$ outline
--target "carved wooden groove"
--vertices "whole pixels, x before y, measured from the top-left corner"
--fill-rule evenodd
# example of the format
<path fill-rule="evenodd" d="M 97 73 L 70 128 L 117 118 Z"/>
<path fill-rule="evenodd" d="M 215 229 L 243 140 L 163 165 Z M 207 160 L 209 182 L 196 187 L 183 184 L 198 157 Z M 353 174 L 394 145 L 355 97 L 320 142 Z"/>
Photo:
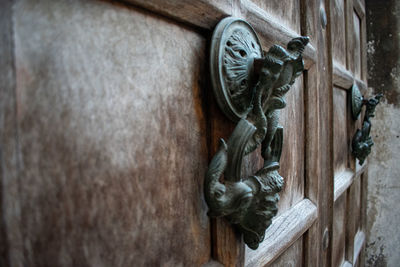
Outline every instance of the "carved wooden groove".
<path fill-rule="evenodd" d="M 365 105 L 366 107 L 365 115 L 363 121 L 362 128 L 357 130 L 353 137 L 352 142 L 352 152 L 355 157 L 359 160 L 361 166 L 371 152 L 371 148 L 374 144 L 374 143 L 370 135 L 371 126 L 372 126 L 370 118 L 374 117 L 375 108 L 379 104 L 380 100 L 383 96 L 381 93 L 372 98 L 368 99 L 363 98 L 357 86 L 353 84 L 352 93 L 352 111 L 353 119 L 357 119 L 359 114 L 361 113 L 362 106 Z"/>
<path fill-rule="evenodd" d="M 221 139 L 219 149 L 212 159 L 205 177 L 205 196 L 209 209 L 209 215 L 215 217 L 224 217 L 237 227 L 244 236 L 244 241 L 251 249 L 257 249 L 259 245 L 264 239 L 265 231 L 272 223 L 272 219 L 277 213 L 278 194 L 282 189 L 284 182 L 278 171 L 283 139 L 283 128 L 278 125 L 279 117 L 279 110 L 287 106 L 284 97 L 297 77 L 303 72 L 304 68 L 302 54 L 309 41 L 309 37 L 300 37 L 292 39 L 286 49 L 274 44 L 267 53 L 263 53 L 257 35 L 248 23 L 239 19 L 230 17 L 224 19 L 219 23 L 214 31 L 211 44 L 210 62 L 211 76 L 214 91 L 218 104 L 226 116 L 237 123 L 235 128 L 227 142 Z M 246 177 L 242 177 L 241 168 L 243 157 L 256 150 L 259 145 L 262 145 L 261 152 L 265 165 L 253 175 Z M 224 174 L 224 182 L 219 181 Z"/>

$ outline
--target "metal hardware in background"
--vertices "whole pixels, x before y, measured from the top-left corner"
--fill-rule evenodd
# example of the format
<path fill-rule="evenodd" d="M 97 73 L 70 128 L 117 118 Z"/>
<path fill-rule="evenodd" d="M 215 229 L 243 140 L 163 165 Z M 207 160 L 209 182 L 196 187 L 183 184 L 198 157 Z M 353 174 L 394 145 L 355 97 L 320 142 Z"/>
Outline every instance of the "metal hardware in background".
<path fill-rule="evenodd" d="M 354 83 L 352 87 L 351 94 L 351 104 L 352 118 L 355 120 L 357 120 L 362 108 L 363 102 L 363 97 L 357 85 Z"/>
<path fill-rule="evenodd" d="M 374 117 L 375 108 L 379 104 L 380 100 L 383 96 L 381 93 L 372 98 L 368 99 L 363 98 L 357 86 L 353 84 L 351 101 L 352 107 L 352 116 L 355 121 L 361 112 L 362 106 L 365 105 L 366 109 L 362 126 L 362 128 L 357 130 L 352 140 L 352 152 L 355 157 L 359 160 L 359 164 L 362 165 L 367 157 L 371 152 L 371 148 L 374 144 L 372 139 L 370 135 L 371 126 L 372 126 L 370 118 Z"/>
<path fill-rule="evenodd" d="M 302 74 L 304 67 L 302 56 L 303 50 L 309 41 L 309 37 L 300 37 L 292 39 L 285 49 L 275 44 L 266 53 L 262 51 L 259 39 L 251 26 L 246 22 L 240 19 L 230 17 L 224 19 L 217 25 L 212 37 L 210 59 L 211 78 L 214 91 L 218 104 L 225 115 L 237 124 L 227 142 L 221 139 L 219 149 L 212 159 L 206 174 L 204 187 L 206 201 L 209 207 L 209 215 L 215 217 L 224 217 L 237 227 L 244 236 L 244 242 L 252 249 L 257 249 L 264 238 L 265 231 L 270 225 L 277 212 L 278 193 L 282 190 L 284 181 L 278 172 L 283 140 L 283 128 L 278 125 L 279 117 L 279 110 L 287 106 L 284 97 L 297 77 Z M 261 144 L 261 154 L 264 159 L 264 166 L 253 175 L 248 177 L 241 177 L 242 158 L 255 150 Z M 222 174 L 224 174 L 224 182 L 219 181 Z"/>

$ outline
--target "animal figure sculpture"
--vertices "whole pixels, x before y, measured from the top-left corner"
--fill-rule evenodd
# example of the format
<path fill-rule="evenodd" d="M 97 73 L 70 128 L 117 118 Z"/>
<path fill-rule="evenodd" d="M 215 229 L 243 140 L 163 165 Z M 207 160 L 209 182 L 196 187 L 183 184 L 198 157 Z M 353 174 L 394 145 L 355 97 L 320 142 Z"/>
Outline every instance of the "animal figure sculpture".
<path fill-rule="evenodd" d="M 371 147 L 375 144 L 370 136 L 371 124 L 370 118 L 374 117 L 375 108 L 379 104 L 380 100 L 383 96 L 382 94 L 375 95 L 375 97 L 368 100 L 363 99 L 363 105 L 366 105 L 366 110 L 361 130 L 359 128 L 353 137 L 352 144 L 352 151 L 354 155 L 359 161 L 360 165 L 362 165 L 367 157 L 371 152 Z"/>
<path fill-rule="evenodd" d="M 256 60 L 260 67 L 255 75 L 258 79 L 253 89 L 252 102 L 247 115 L 239 121 L 228 141 L 221 139 L 219 149 L 212 159 L 205 177 L 205 196 L 209 209 L 209 215 L 215 217 L 225 217 L 243 233 L 245 242 L 251 249 L 257 249 L 264 238 L 265 230 L 272 224 L 272 219 L 277 213 L 277 203 L 279 199 L 278 193 L 282 190 L 284 182 L 278 171 L 280 158 L 282 150 L 283 128 L 278 125 L 279 117 L 279 110 L 287 106 L 284 97 L 297 77 L 303 72 L 304 68 L 302 54 L 309 41 L 308 37 L 299 37 L 291 40 L 285 49 L 277 45 L 272 46 L 262 59 Z M 264 166 L 253 175 L 245 178 L 241 177 L 241 164 L 244 156 L 254 151 L 261 144 L 261 153 L 264 160 Z M 219 181 L 224 173 L 224 182 Z"/>

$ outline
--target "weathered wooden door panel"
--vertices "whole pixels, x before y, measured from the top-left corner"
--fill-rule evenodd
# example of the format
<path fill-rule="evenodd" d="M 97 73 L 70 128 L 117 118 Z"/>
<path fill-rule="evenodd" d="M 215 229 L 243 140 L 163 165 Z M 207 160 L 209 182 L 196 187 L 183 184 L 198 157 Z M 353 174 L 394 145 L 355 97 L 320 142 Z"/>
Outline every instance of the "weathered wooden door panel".
<path fill-rule="evenodd" d="M 12 42 L 15 61 L 7 93 L 15 91 L 13 106 L 4 107 L 7 121 L 15 121 L 0 132 L 16 142 L 10 153 L 13 157 L 2 173 L 2 189 L 9 262 L 14 266 L 30 265 L 47 266 L 218 266 L 218 262 L 226 266 L 359 266 L 364 240 L 366 165 L 360 166 L 351 155 L 351 139 L 361 122 L 352 120 L 349 99 L 351 86 L 356 82 L 364 94 L 366 90 L 365 31 L 365 9 L 363 0 L 272 0 L 200 0 L 128 0 L 129 4 L 104 1 L 47 1 L 19 0 L 7 7 L 11 25 L 6 34 Z M 302 35 L 310 36 L 310 42 L 304 52 L 305 70 L 286 95 L 287 107 L 281 111 L 280 123 L 284 128 L 284 143 L 280 171 L 285 180 L 284 190 L 280 194 L 279 211 L 259 248 L 253 251 L 245 246 L 240 235 L 225 219 L 209 219 L 203 195 L 203 182 L 208 163 L 217 150 L 220 138 L 227 139 L 235 126 L 220 110 L 214 97 L 209 79 L 209 42 L 213 29 L 220 20 L 229 15 L 247 20 L 257 33 L 265 51 L 273 44 L 285 46 L 290 39 Z M 243 175 L 252 174 L 262 166 L 263 160 L 257 151 L 245 158 Z"/>
<path fill-rule="evenodd" d="M 274 265 L 279 266 L 284 262 L 291 262 L 296 266 L 302 265 L 303 243 L 301 235 L 308 229 L 316 217 L 316 209 L 312 202 L 304 200 L 304 125 L 304 83 L 300 76 L 292 87 L 286 97 L 287 103 L 287 107 L 281 111 L 280 123 L 284 128 L 284 146 L 282 157 L 280 172 L 285 179 L 285 183 L 284 190 L 280 193 L 279 209 L 278 214 L 274 222 L 267 231 L 264 241 L 256 251 L 254 251 L 246 247 L 245 260 L 245 266 L 262 266 L 274 262 Z M 263 20 L 270 20 L 279 25 L 276 32 L 271 31 L 266 27 L 260 26 L 261 36 L 263 31 L 269 32 L 268 41 L 266 45 L 270 45 L 278 41 L 283 32 L 292 32 L 297 35 L 301 35 L 300 14 L 300 1 L 291 1 L 284 9 L 282 1 L 254 1 L 257 7 L 261 9 L 260 13 L 264 15 Z"/>
<path fill-rule="evenodd" d="M 210 259 L 210 225 L 201 187 L 208 160 L 205 112 L 202 105 L 203 88 L 200 77 L 205 75 L 206 39 L 199 34 L 168 20 L 134 8 L 100 1 L 25 1 L 15 2 L 14 20 L 18 140 L 20 166 L 19 173 L 19 196 L 11 195 L 4 191 L 5 197 L 19 202 L 20 214 L 18 221 L 23 239 L 23 258 L 13 259 L 11 266 L 25 265 L 48 266 L 199 266 Z"/>
<path fill-rule="evenodd" d="M 332 38 L 337 41 L 332 41 L 334 75 L 333 84 L 334 125 L 333 129 L 334 139 L 334 156 L 335 160 L 334 173 L 334 201 L 332 261 L 332 266 L 359 266 L 365 237 L 364 230 L 365 215 L 363 211 L 365 199 L 363 191 L 366 185 L 366 179 L 361 178 L 366 169 L 366 165 L 360 166 L 351 153 L 351 140 L 357 128 L 361 126 L 360 121 L 354 121 L 351 117 L 350 96 L 350 89 L 355 82 L 364 94 L 367 87 L 365 80 L 365 45 L 363 41 L 365 28 L 365 14 L 364 1 L 353 0 L 355 1 L 334 1 L 332 5 L 332 19 L 339 22 L 333 27 Z"/>

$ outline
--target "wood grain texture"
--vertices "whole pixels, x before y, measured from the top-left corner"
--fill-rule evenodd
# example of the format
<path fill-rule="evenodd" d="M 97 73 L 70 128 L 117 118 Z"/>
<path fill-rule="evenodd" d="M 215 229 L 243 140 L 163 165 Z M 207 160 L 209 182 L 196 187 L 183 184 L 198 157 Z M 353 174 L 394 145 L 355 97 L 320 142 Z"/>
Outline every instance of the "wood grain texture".
<path fill-rule="evenodd" d="M 346 169 L 345 171 L 337 173 L 335 176 L 334 193 L 334 200 L 338 199 L 348 188 L 352 185 L 353 181 L 362 175 L 365 175 L 367 165 L 365 164 L 362 166 L 355 172 L 351 169 Z"/>
<path fill-rule="evenodd" d="M 361 79 L 362 78 L 361 74 L 362 68 L 361 63 L 362 65 L 361 58 L 361 22 L 359 17 L 356 12 L 353 12 L 353 36 L 354 40 L 353 44 L 354 46 L 353 55 L 354 67 L 353 71 L 356 77 Z"/>
<path fill-rule="evenodd" d="M 303 265 L 303 238 L 302 236 L 297 240 L 271 264 L 266 266 L 276 267 L 280 267 L 284 266 L 291 267 L 302 267 Z"/>
<path fill-rule="evenodd" d="M 354 240 L 353 263 L 354 266 L 358 266 L 361 261 L 362 261 L 360 256 L 365 245 L 365 233 L 362 231 L 358 231 L 356 235 L 355 236 Z"/>
<path fill-rule="evenodd" d="M 218 0 L 220 1 L 206 0 L 195 1 L 187 0 L 171 0 L 167 1 L 151 0 L 125 0 L 125 1 L 141 7 L 177 20 L 186 23 L 200 27 L 210 29 L 214 28 L 217 23 L 222 19 L 233 14 L 233 6 L 234 0 Z"/>
<path fill-rule="evenodd" d="M 293 38 L 297 37 L 301 34 L 287 27 L 280 23 L 280 21 L 275 18 L 269 13 L 252 2 L 248 0 L 240 0 L 240 8 L 237 16 L 244 19 L 251 24 L 257 33 L 261 40 L 264 49 L 268 48 L 274 44 L 278 44 L 285 47 L 289 41 Z M 303 56 L 305 64 L 305 70 L 309 69 L 316 61 L 316 49 L 311 41 L 306 47 L 303 53 Z M 285 9 L 284 5 L 282 5 L 282 9 Z"/>
<path fill-rule="evenodd" d="M 339 87 L 343 89 L 351 89 L 352 86 L 354 82 L 354 78 L 352 73 L 345 68 L 344 66 L 339 63 L 335 61 L 333 61 L 333 82 L 334 86 Z"/>
<path fill-rule="evenodd" d="M 355 179 L 353 183 L 348 190 L 347 197 L 348 205 L 347 209 L 346 224 L 346 259 L 354 264 L 355 262 L 356 250 L 361 249 L 356 247 L 356 235 L 361 227 L 361 207 L 360 200 L 361 180 L 358 176 L 358 179 Z"/>
<path fill-rule="evenodd" d="M 333 83 L 332 74 L 332 43 L 331 26 L 329 20 L 331 22 L 329 0 L 324 0 L 324 6 L 326 11 L 328 24 L 325 31 L 320 32 L 318 49 L 322 50 L 318 59 L 318 67 L 320 83 L 318 89 L 320 92 L 319 97 L 323 98 L 320 105 L 321 118 L 320 127 L 320 141 L 322 145 L 321 149 L 322 151 L 321 156 L 320 167 L 321 171 L 320 176 L 319 191 L 320 197 L 318 209 L 321 210 L 319 215 L 320 219 L 320 238 L 315 240 L 322 242 L 324 233 L 327 229 L 328 233 L 332 233 L 333 212 L 332 212 L 334 176 L 334 157 L 332 153 L 334 152 L 334 145 L 333 138 L 334 134 L 332 130 L 334 126 L 334 116 L 332 88 Z M 319 250 L 320 256 L 319 264 L 315 266 L 329 266 L 331 260 L 332 250 L 332 242 L 330 237 L 327 249 L 323 249 Z"/>
<path fill-rule="evenodd" d="M 365 15 L 364 16 L 359 12 L 364 12 L 363 14 L 366 14 L 364 9 L 363 11 L 358 12 L 359 16 L 361 20 L 360 31 L 361 39 L 360 37 L 361 61 L 361 79 L 366 82 L 368 78 L 367 73 L 368 70 L 367 65 L 367 40 L 366 19 Z"/>
<path fill-rule="evenodd" d="M 245 245 L 242 241 L 242 237 L 240 233 L 233 228 L 231 224 L 222 218 L 212 219 L 212 242 L 213 246 L 212 251 L 212 257 L 225 266 L 243 266 Z"/>
<path fill-rule="evenodd" d="M 346 195 L 343 195 L 335 201 L 333 209 L 332 245 L 332 267 L 340 267 L 345 260 L 346 238 L 346 214 L 347 216 L 346 209 Z"/>
<path fill-rule="evenodd" d="M 353 6 L 361 20 L 364 19 L 366 13 L 365 12 L 365 1 L 363 0 L 353 0 Z"/>
<path fill-rule="evenodd" d="M 210 227 L 202 186 L 207 163 L 206 123 L 202 102 L 202 81 L 205 74 L 205 61 L 206 42 L 199 34 L 165 20 L 126 6 L 97 1 L 26 1 L 17 1 L 15 7 L 15 41 L 17 93 L 17 123 L 19 132 L 21 165 L 20 176 L 21 228 L 23 233 L 25 262 L 32 266 L 197 266 L 209 261 L 211 252 Z"/>
<path fill-rule="evenodd" d="M 330 1 L 308 1 L 305 0 L 301 2 L 302 15 L 302 31 L 304 35 L 310 35 L 313 40 L 317 51 L 316 55 L 317 61 L 315 65 L 307 71 L 305 97 L 305 114 L 306 142 L 305 166 L 306 183 L 305 196 L 311 199 L 318 206 L 318 219 L 310 228 L 304 238 L 304 266 L 329 266 L 331 263 L 331 240 L 327 251 L 322 248 L 323 233 L 327 229 L 331 234 L 332 230 L 333 177 L 333 140 L 332 131 L 333 127 L 332 106 L 332 60 L 330 23 L 331 19 L 330 5 Z M 321 24 L 320 13 L 321 8 L 325 10 L 327 17 L 327 26 L 324 30 Z"/>
<path fill-rule="evenodd" d="M 233 16 L 244 19 L 250 23 L 260 37 L 264 49 L 268 49 L 272 44 L 279 44 L 285 46 L 291 39 L 299 36 L 300 32 L 282 24 L 278 19 L 256 4 L 248 0 L 241 0 L 237 1 L 229 0 L 220 1 L 206 0 L 193 2 L 187 0 L 183 1 L 135 0 L 126 0 L 133 4 L 157 13 L 162 14 L 175 20 L 210 30 L 212 30 L 222 18 L 229 16 Z M 307 46 L 303 54 L 306 70 L 316 62 L 316 51 L 311 42 Z M 277 9 L 276 12 L 281 12 L 278 10 L 287 10 L 283 13 L 288 14 L 286 5 L 280 9 Z M 292 5 L 297 5 L 294 1 Z M 265 5 L 270 6 L 269 2 Z M 299 25 L 295 26 L 298 30 Z"/>
<path fill-rule="evenodd" d="M 334 201 L 336 201 L 350 186 L 353 182 L 355 174 L 351 169 L 346 169 L 346 170 L 336 173 L 334 179 Z"/>
<path fill-rule="evenodd" d="M 272 0 L 268 1 L 258 0 L 252 0 L 253 3 L 273 16 L 275 21 L 279 21 L 279 23 L 292 30 L 300 34 L 300 0 L 293 0 L 285 1 L 284 4 L 279 0 Z"/>
<path fill-rule="evenodd" d="M 321 116 L 319 106 L 323 99 L 318 97 L 320 95 L 316 92 L 318 85 L 318 69 L 314 67 L 307 72 L 305 90 L 305 136 L 305 196 L 321 207 L 325 205 L 325 203 L 318 185 L 324 182 L 320 180 L 321 166 L 319 160 L 323 152 L 321 148 L 325 144 L 321 144 L 320 133 L 319 129 Z M 306 233 L 304 239 L 304 262 L 306 266 L 318 266 L 322 249 L 321 242 L 315 242 L 315 240 L 322 240 L 321 226 L 320 222 L 322 210 L 319 210 L 318 219 L 310 228 Z"/>
<path fill-rule="evenodd" d="M 346 66 L 346 43 L 345 18 L 346 20 L 345 11 L 345 0 L 334 0 L 330 2 L 332 6 L 331 5 L 332 35 L 332 53 L 333 59 L 340 63 L 341 65 Z"/>
<path fill-rule="evenodd" d="M 356 27 L 359 26 L 358 33 L 358 39 L 354 40 L 359 42 L 360 55 L 360 74 L 359 78 L 364 81 L 368 80 L 367 79 L 367 36 L 365 12 L 365 1 L 363 0 L 353 0 L 353 6 L 354 12 L 357 16 L 359 20 L 358 25 L 354 24 L 354 32 L 357 36 L 357 31 Z M 358 43 L 354 43 L 355 47 L 355 51 L 356 50 L 358 49 L 357 44 Z M 357 56 L 357 53 L 355 53 L 355 56 Z"/>
<path fill-rule="evenodd" d="M 346 18 L 345 22 L 346 22 L 345 28 L 346 36 L 346 69 L 352 72 L 353 73 L 354 68 L 353 49 L 354 51 L 353 45 L 354 41 L 353 32 L 353 9 L 354 11 L 353 5 L 353 1 L 349 0 L 345 0 L 345 14 Z"/>
<path fill-rule="evenodd" d="M 318 160 L 317 160 L 322 152 L 319 148 L 321 146 L 318 134 L 319 134 L 319 123 L 320 117 L 319 110 L 320 100 L 317 93 L 315 92 L 317 85 L 317 70 L 314 66 L 306 73 L 305 82 L 306 80 L 305 89 L 305 164 L 305 196 L 314 202 L 318 201 L 318 185 L 319 181 L 318 179 L 320 171 L 320 166 Z"/>
<path fill-rule="evenodd" d="M 347 124 L 349 108 L 348 97 L 347 91 L 334 87 L 333 92 L 334 119 L 333 131 L 334 133 L 334 165 L 335 173 L 340 172 L 348 168 L 348 154 L 350 151 L 350 138 L 348 135 Z"/>
<path fill-rule="evenodd" d="M 361 201 L 360 199 L 361 205 L 361 230 L 365 232 L 366 232 L 367 226 L 367 209 L 368 201 L 367 203 L 368 185 L 368 169 L 366 168 L 364 172 L 360 175 L 361 182 Z"/>
<path fill-rule="evenodd" d="M 284 179 L 284 187 L 280 195 L 280 200 L 278 203 L 278 214 L 285 212 L 287 210 L 299 202 L 304 198 L 304 102 L 302 100 L 304 96 L 302 77 L 299 77 L 286 96 L 287 106 L 281 111 L 280 118 L 280 123 L 283 127 L 284 131 L 283 145 L 284 143 L 280 164 L 280 168 L 279 172 Z"/>
<path fill-rule="evenodd" d="M 329 266 L 332 245 L 325 252 L 320 245 L 324 228 L 332 229 L 332 203 L 353 183 L 347 179 L 338 180 L 342 193 L 337 193 L 332 167 L 334 118 L 332 80 L 335 85 L 346 89 L 353 72 L 346 69 L 343 64 L 332 67 L 332 23 L 323 31 L 319 15 L 320 1 L 262 2 L 258 0 L 216 1 L 188 1 L 130 0 L 133 4 L 157 14 L 106 2 L 53 3 L 49 2 L 18 1 L 15 9 L 17 13 L 15 32 L 17 47 L 17 93 L 13 81 L 0 92 L 15 102 L 1 102 L 2 121 L 6 127 L 0 129 L 2 141 L 1 155 L 10 153 L 10 158 L 1 158 L 3 166 L 1 176 L 5 225 L 16 232 L 8 231 L 10 256 L 18 262 L 35 260 L 33 264 L 117 266 L 130 265 L 198 266 L 204 263 L 209 266 L 219 266 L 217 261 L 209 261 L 211 249 L 214 258 L 227 266 L 243 266 L 245 250 L 241 237 L 226 221 L 217 219 L 212 224 L 213 248 L 210 239 L 210 225 L 202 193 L 202 181 L 207 164 L 216 149 L 219 138 L 227 138 L 235 126 L 221 114 L 212 98 L 207 76 L 206 41 L 198 32 L 209 34 L 220 18 L 231 15 L 246 19 L 257 30 L 265 50 L 275 43 L 283 45 L 301 33 L 312 37 L 305 51 L 306 70 L 303 81 L 299 78 L 287 96 L 288 108 L 282 112 L 281 121 L 285 128 L 285 141 L 281 172 L 286 180 L 277 221 L 310 199 L 309 210 L 299 214 L 287 226 L 275 226 L 280 233 L 269 234 L 269 244 L 262 247 L 255 258 L 278 266 L 285 264 L 315 266 Z M 244 174 L 252 174 L 263 162 L 254 152 L 245 161 Z M 366 66 L 361 43 L 361 76 L 355 81 L 365 86 L 363 70 Z M 332 12 L 329 0 L 324 2 L 329 22 Z M 27 240 L 23 249 L 19 225 L 22 219 L 21 225 Z M 362 44 L 365 21 L 360 22 L 360 39 Z M 23 167 L 20 178 L 16 175 L 18 163 Z M 18 159 L 18 137 L 21 141 L 20 163 Z M 30 21 L 38 21 L 37 25 L 29 25 Z M 22 215 L 18 215 L 21 200 Z M 246 263 L 251 258 L 246 251 Z"/>
<path fill-rule="evenodd" d="M 20 213 L 19 186 L 18 173 L 20 164 L 18 150 L 18 131 L 16 125 L 16 92 L 14 47 L 13 32 L 13 1 L 0 1 L 0 31 L 1 35 L 0 42 L 0 138 L 0 214 L 1 218 L 0 225 L 0 266 L 23 266 L 23 237 L 19 226 L 21 221 Z"/>
<path fill-rule="evenodd" d="M 313 224 L 317 217 L 317 208 L 310 200 L 305 199 L 287 211 L 276 218 L 266 232 L 265 241 L 261 243 L 259 249 L 254 251 L 255 250 L 246 249 L 246 259 L 245 266 L 264 266 L 272 262 L 295 242 Z"/>
<path fill-rule="evenodd" d="M 220 263 L 216 261 L 212 260 L 211 260 L 208 262 L 201 266 L 204 267 L 223 267 L 225 266 Z"/>

